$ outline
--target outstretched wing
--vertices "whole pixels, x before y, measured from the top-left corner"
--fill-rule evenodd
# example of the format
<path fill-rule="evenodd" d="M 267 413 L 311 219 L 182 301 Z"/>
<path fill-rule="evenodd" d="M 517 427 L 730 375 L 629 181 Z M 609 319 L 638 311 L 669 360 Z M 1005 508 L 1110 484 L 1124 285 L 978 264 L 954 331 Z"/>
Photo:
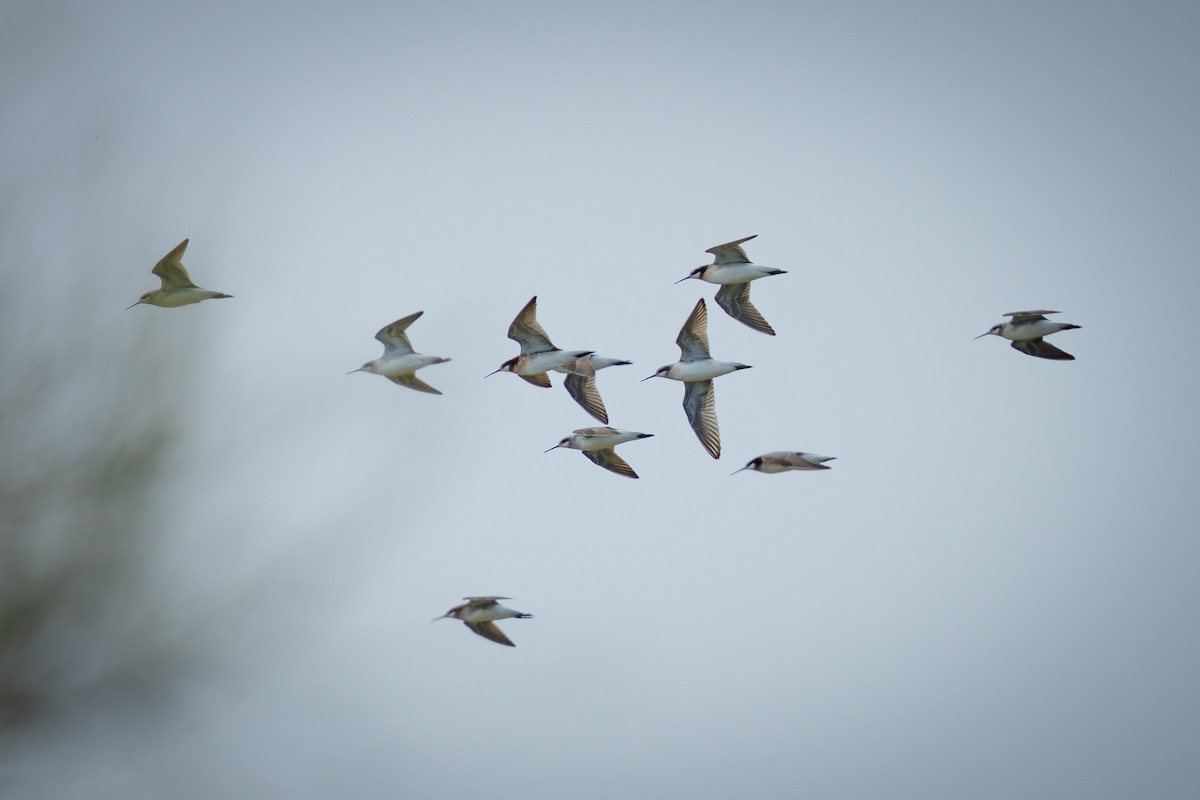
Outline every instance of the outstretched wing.
<path fill-rule="evenodd" d="M 438 395 L 442 395 L 442 392 L 424 382 L 414 374 L 407 374 L 396 376 L 388 376 L 390 380 L 399 385 L 422 392 Z"/>
<path fill-rule="evenodd" d="M 592 427 L 577 429 L 572 432 L 587 437 L 611 436 L 619 433 L 615 428 L 604 426 L 606 427 Z"/>
<path fill-rule="evenodd" d="M 403 354 L 410 354 L 414 352 L 410 342 L 405 332 L 410 325 L 423 315 L 423 311 L 418 311 L 394 322 L 380 329 L 374 337 L 384 345 L 386 354 L 398 353 Z"/>
<path fill-rule="evenodd" d="M 183 265 L 182 258 L 190 239 L 185 239 L 158 262 L 152 270 L 152 274 L 159 276 L 163 289 L 196 288 L 189 275 Z"/>
<path fill-rule="evenodd" d="M 834 460 L 834 457 L 828 457 L 796 451 L 778 451 L 759 456 L 764 462 L 777 464 L 781 466 L 804 470 L 812 470 L 831 469 L 822 464 L 823 461 Z"/>
<path fill-rule="evenodd" d="M 507 646 L 515 647 L 514 643 L 492 622 L 463 622 L 467 627 L 475 633 L 496 643 Z"/>
<path fill-rule="evenodd" d="M 714 264 L 719 265 L 739 263 L 751 263 L 740 245 L 755 238 L 757 234 L 741 239 L 711 247 L 705 251 L 714 255 Z"/>
<path fill-rule="evenodd" d="M 720 457 L 720 437 L 715 408 L 715 395 L 713 381 L 689 382 L 685 383 L 685 391 L 683 406 L 690 424 L 702 444 L 711 456 L 715 459 Z"/>
<path fill-rule="evenodd" d="M 701 298 L 682 327 L 676 341 L 681 351 L 681 360 L 686 362 L 711 358 L 707 333 L 707 313 L 705 300 Z"/>
<path fill-rule="evenodd" d="M 564 382 L 564 386 L 572 398 L 591 416 L 602 423 L 608 423 L 608 417 L 605 406 L 596 386 L 594 369 L 590 374 L 569 373 Z"/>
<path fill-rule="evenodd" d="M 1013 348 L 1028 355 L 1051 360 L 1075 360 L 1074 356 L 1040 339 L 1017 341 L 1010 342 Z"/>
<path fill-rule="evenodd" d="M 508 338 L 512 339 L 520 344 L 522 354 L 527 355 L 550 351 L 557 349 L 549 339 L 548 335 L 538 322 L 536 317 L 537 309 L 537 296 L 534 296 L 514 319 L 508 330 Z"/>
<path fill-rule="evenodd" d="M 749 300 L 750 282 L 745 283 L 723 285 L 715 296 L 716 302 L 734 319 L 761 333 L 774 336 L 775 332 Z"/>
<path fill-rule="evenodd" d="M 540 388 L 550 388 L 552 384 L 547 373 L 539 373 L 532 375 L 523 375 L 519 373 L 515 373 L 524 380 Z"/>
<path fill-rule="evenodd" d="M 1044 319 L 1044 315 L 1062 313 L 1058 311 L 1044 310 L 1028 310 L 1030 311 L 1007 312 L 1002 316 L 1010 316 L 1013 324 L 1018 324 L 1037 320 Z"/>
<path fill-rule="evenodd" d="M 602 450 L 592 451 L 582 451 L 585 456 L 594 463 L 616 474 L 626 477 L 637 479 L 639 477 L 635 471 L 617 454 L 613 448 L 607 448 Z"/>

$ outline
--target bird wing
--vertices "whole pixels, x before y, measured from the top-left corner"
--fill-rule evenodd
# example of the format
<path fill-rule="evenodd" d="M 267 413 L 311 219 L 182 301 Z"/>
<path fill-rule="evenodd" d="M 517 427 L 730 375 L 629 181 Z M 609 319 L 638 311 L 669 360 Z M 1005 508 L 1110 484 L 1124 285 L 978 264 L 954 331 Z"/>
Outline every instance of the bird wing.
<path fill-rule="evenodd" d="M 1019 351 L 1028 355 L 1051 360 L 1075 360 L 1074 356 L 1039 338 L 1030 340 L 1015 341 L 1011 342 L 1011 346 Z"/>
<path fill-rule="evenodd" d="M 593 376 L 596 372 L 596 368 L 592 361 L 593 352 L 587 352 L 582 356 L 564 364 L 560 369 L 569 374 L 577 374 L 583 376 Z"/>
<path fill-rule="evenodd" d="M 763 460 L 801 469 L 829 469 L 820 462 L 834 459 L 831 457 L 827 457 L 796 451 L 798 452 L 779 452 L 767 454 L 761 457 Z"/>
<path fill-rule="evenodd" d="M 608 423 L 608 417 L 605 406 L 596 386 L 594 372 L 590 375 L 584 375 L 573 373 L 568 374 L 564 382 L 564 386 L 572 398 L 591 416 L 602 423 Z"/>
<path fill-rule="evenodd" d="M 549 339 L 548 335 L 538 322 L 536 317 L 537 307 L 537 296 L 534 296 L 514 319 L 508 330 L 508 338 L 512 339 L 520 344 L 522 354 L 527 355 L 550 351 L 557 349 Z"/>
<path fill-rule="evenodd" d="M 718 424 L 715 409 L 715 397 L 713 380 L 685 383 L 685 391 L 683 406 L 690 424 L 703 446 L 714 459 L 720 456 L 720 440 Z"/>
<path fill-rule="evenodd" d="M 410 354 L 414 352 L 410 342 L 405 332 L 410 325 L 423 315 L 423 311 L 418 311 L 394 322 L 380 329 L 374 337 L 385 346 L 385 354 Z"/>
<path fill-rule="evenodd" d="M 196 288 L 182 263 L 182 258 L 190 239 L 184 239 L 183 241 L 159 261 L 152 270 L 152 274 L 159 276 L 163 289 Z"/>
<path fill-rule="evenodd" d="M 617 454 L 612 447 L 595 451 L 582 451 L 585 456 L 594 463 L 616 474 L 635 479 L 639 478 L 636 472 Z"/>
<path fill-rule="evenodd" d="M 514 643 L 492 622 L 487 621 L 483 622 L 463 622 L 472 632 L 499 644 L 514 647 Z"/>
<path fill-rule="evenodd" d="M 758 456 L 757 459 L 763 463 L 784 466 L 795 466 L 795 458 L 798 454 L 787 451 L 775 451 Z"/>
<path fill-rule="evenodd" d="M 539 373 L 532 375 L 523 375 L 519 373 L 515 373 L 524 380 L 540 388 L 550 388 L 552 384 L 547 373 Z"/>
<path fill-rule="evenodd" d="M 751 283 L 747 283 L 722 285 L 715 297 L 717 303 L 723 309 L 734 319 L 759 332 L 769 335 L 776 335 L 774 330 L 750 301 L 749 296 Z"/>
<path fill-rule="evenodd" d="M 579 429 L 576 429 L 573 433 L 588 437 L 609 436 L 617 434 L 617 430 L 611 427 L 600 427 L 598 426 Z"/>
<path fill-rule="evenodd" d="M 414 374 L 407 374 L 397 376 L 388 376 L 390 380 L 399 385 L 422 392 L 438 395 L 443 393 L 423 381 Z"/>
<path fill-rule="evenodd" d="M 691 361 L 711 358 L 707 333 L 707 315 L 705 299 L 701 298 L 682 327 L 676 341 L 680 348 L 682 361 Z"/>
<path fill-rule="evenodd" d="M 1030 311 L 1008 312 L 1002 315 L 1012 317 L 1012 324 L 1018 324 L 1023 322 L 1034 321 L 1040 319 L 1044 319 L 1044 315 L 1062 313 L 1058 311 L 1044 310 L 1028 310 Z"/>
<path fill-rule="evenodd" d="M 758 234 L 711 247 L 705 251 L 715 256 L 714 264 L 720 265 L 738 263 L 751 263 L 740 245 L 755 238 Z"/>

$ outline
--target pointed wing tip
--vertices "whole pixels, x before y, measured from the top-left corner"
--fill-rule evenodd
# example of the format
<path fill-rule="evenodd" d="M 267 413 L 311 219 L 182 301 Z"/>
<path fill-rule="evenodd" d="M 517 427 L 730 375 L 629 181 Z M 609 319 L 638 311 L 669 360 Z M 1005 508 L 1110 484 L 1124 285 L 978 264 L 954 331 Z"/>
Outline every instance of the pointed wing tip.
<path fill-rule="evenodd" d="M 770 336 L 776 336 L 776 333 L 770 325 L 760 318 L 762 324 L 760 325 L 748 320 L 737 317 L 733 318 L 755 331 Z"/>
<path fill-rule="evenodd" d="M 189 239 L 185 238 L 168 253 L 163 260 L 177 260 L 181 258 L 189 243 Z"/>

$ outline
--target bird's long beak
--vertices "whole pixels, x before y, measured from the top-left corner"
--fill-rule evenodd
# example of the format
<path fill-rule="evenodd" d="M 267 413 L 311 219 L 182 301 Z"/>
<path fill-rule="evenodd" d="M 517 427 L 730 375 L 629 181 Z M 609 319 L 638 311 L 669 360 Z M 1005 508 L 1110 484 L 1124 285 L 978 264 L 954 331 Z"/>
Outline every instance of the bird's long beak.
<path fill-rule="evenodd" d="M 692 278 L 693 276 L 689 274 L 683 278 L 678 280 L 673 283 L 676 284 Z"/>
<path fill-rule="evenodd" d="M 991 333 L 991 331 L 988 331 L 973 338 L 976 340 Z"/>
<path fill-rule="evenodd" d="M 134 307 L 139 304 L 143 303 L 142 302 L 141 299 L 130 306 L 123 310 L 128 310 Z"/>
<path fill-rule="evenodd" d="M 485 376 L 485 378 L 493 375 L 499 373 L 497 372 L 503 371 L 503 366 Z"/>
<path fill-rule="evenodd" d="M 438 621 L 445 618 L 449 618 L 449 614 L 444 614 L 444 615 L 434 618 L 430 621 L 433 622 Z"/>
<path fill-rule="evenodd" d="M 558 449 L 561 445 L 562 444 L 558 444 L 544 451 L 544 453 L 547 453 L 554 449 Z"/>
<path fill-rule="evenodd" d="M 347 375 L 362 371 L 363 371 L 363 368 L 359 368 L 357 369 L 356 369 L 346 373 Z"/>
<path fill-rule="evenodd" d="M 731 476 L 736 474 L 742 471 L 746 471 L 750 468 L 747 466 L 734 471 L 734 472 L 730 473 Z"/>
<path fill-rule="evenodd" d="M 644 382 L 652 378 L 657 377 L 657 373 L 642 379 L 641 380 L 640 382 Z"/>

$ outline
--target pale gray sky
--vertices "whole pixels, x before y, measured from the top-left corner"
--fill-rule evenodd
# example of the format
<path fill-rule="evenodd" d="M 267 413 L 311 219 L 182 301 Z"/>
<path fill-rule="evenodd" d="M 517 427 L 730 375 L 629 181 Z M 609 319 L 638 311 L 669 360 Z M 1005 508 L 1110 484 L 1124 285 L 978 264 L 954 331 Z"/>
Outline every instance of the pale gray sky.
<path fill-rule="evenodd" d="M 90 391 L 130 364 L 151 375 L 144 392 L 181 391 L 179 428 L 155 502 L 155 558 L 129 604 L 170 609 L 197 663 L 163 690 L 68 697 L 53 722 L 7 734 L 6 798 L 493 797 L 1127 798 L 1192 796 L 1200 786 L 1199 499 L 1194 487 L 1200 393 L 1196 365 L 1199 10 L 1187 3 L 711 3 L 181 4 L 8 2 L 0 17 L 0 258 L 5 360 L 80 353 L 77 384 L 48 396 L 39 433 L 50 451 L 87 432 Z M 753 300 L 780 335 L 765 338 L 709 308 L 713 356 L 755 366 L 716 381 L 724 457 L 710 460 L 685 423 L 679 383 L 639 380 L 679 356 L 673 340 L 692 306 L 716 287 L 676 280 L 707 260 L 705 247 L 755 233 L 749 256 L 790 273 L 755 283 Z M 541 452 L 590 420 L 559 387 L 540 391 L 509 375 L 482 377 L 516 352 L 505 329 L 532 294 L 554 343 L 634 360 L 598 378 L 614 426 L 656 434 L 620 450 L 643 479 L 621 480 L 570 451 Z M 426 313 L 409 331 L 416 350 L 454 359 L 421 374 L 446 395 L 425 396 L 350 370 L 379 354 L 376 329 L 417 309 Z M 1053 338 L 1076 362 L 1033 360 L 980 332 L 1018 308 L 1052 308 L 1083 328 Z M 236 298 L 178 309 L 123 308 L 156 284 L 149 268 L 185 236 L 193 278 Z M 518 647 L 499 648 L 451 622 L 428 623 L 465 595 L 493 593 L 536 618 L 500 623 Z M 827 473 L 728 476 L 755 454 L 792 448 L 837 456 Z"/>

